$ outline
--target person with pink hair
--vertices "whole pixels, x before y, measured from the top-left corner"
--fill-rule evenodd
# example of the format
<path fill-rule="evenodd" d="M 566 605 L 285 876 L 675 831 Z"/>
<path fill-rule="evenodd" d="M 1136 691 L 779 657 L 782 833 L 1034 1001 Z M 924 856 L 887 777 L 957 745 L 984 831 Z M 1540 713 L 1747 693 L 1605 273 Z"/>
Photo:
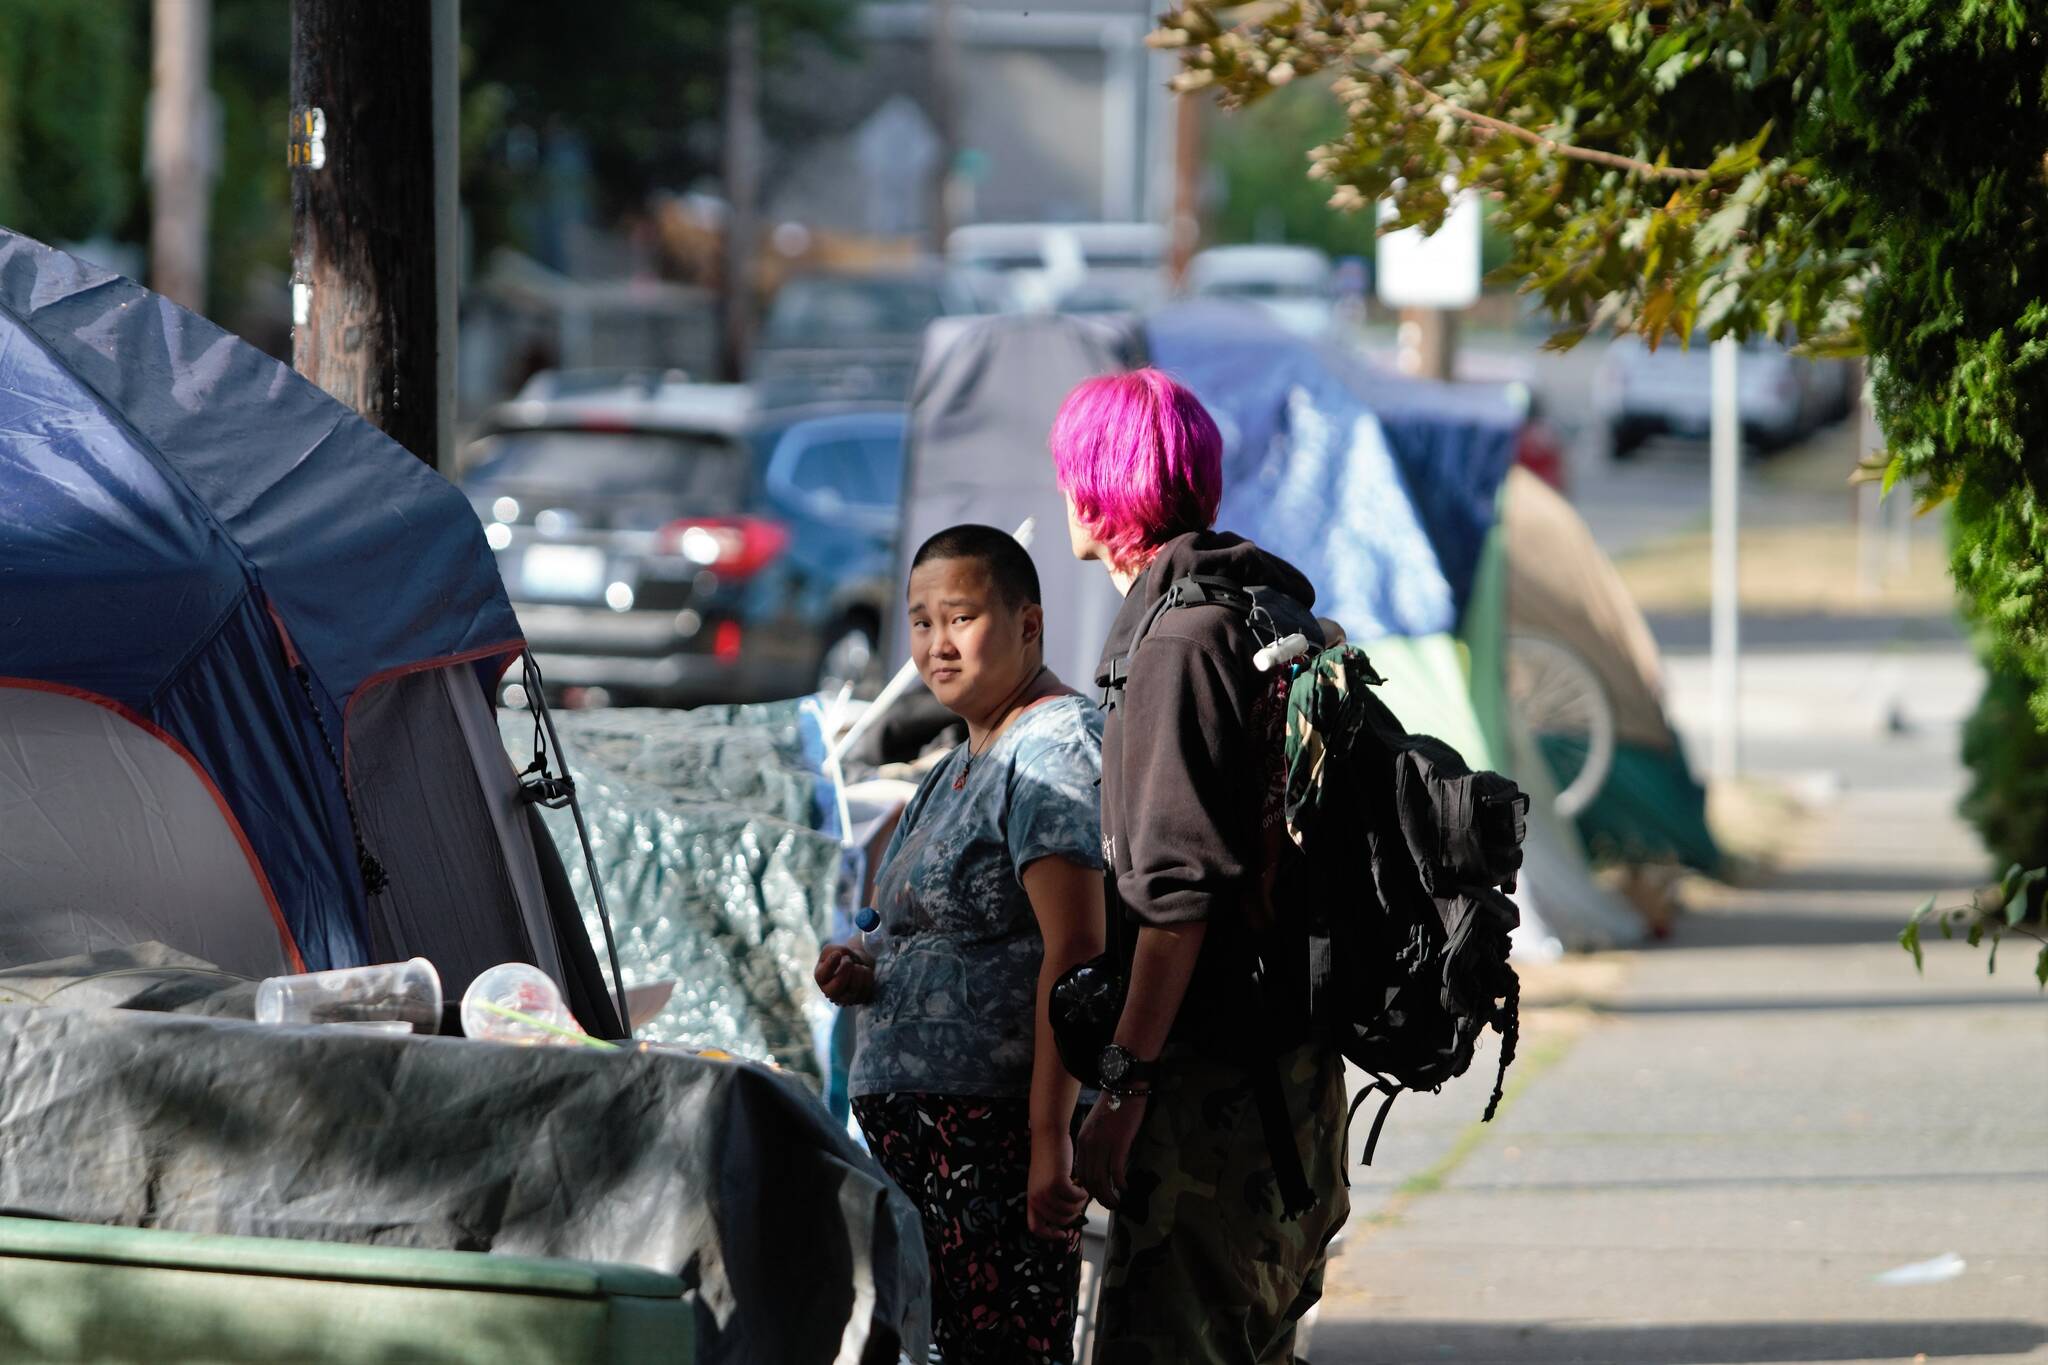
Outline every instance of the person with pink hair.
<path fill-rule="evenodd" d="M 1212 530 L 1222 491 L 1222 441 L 1214 420 L 1187 388 L 1153 368 L 1084 381 L 1065 398 L 1049 438 L 1075 556 L 1101 564 L 1124 597 L 1097 673 L 1106 695 L 1101 794 L 1109 968 L 1124 984 L 1122 1013 L 1088 1076 L 1102 1091 L 1075 1141 L 1076 1180 L 1114 1213 L 1098 1317 L 1099 1365 L 1290 1361 L 1297 1322 L 1319 1298 L 1327 1246 L 1349 1211 L 1341 1181 L 1345 1125 L 1342 1057 L 1287 1021 L 1306 1010 L 1268 1005 L 1267 993 L 1284 989 L 1254 971 L 1277 921 L 1271 891 L 1286 839 L 1282 818 L 1284 671 L 1263 674 L 1253 661 L 1261 646 L 1293 632 L 1320 641 L 1312 586 L 1296 568 L 1239 536 Z"/>

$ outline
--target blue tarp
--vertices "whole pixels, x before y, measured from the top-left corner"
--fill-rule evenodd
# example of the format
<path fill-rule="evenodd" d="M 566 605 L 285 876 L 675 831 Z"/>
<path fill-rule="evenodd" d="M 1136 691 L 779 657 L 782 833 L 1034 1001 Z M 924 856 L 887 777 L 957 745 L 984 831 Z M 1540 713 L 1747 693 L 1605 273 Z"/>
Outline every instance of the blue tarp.
<path fill-rule="evenodd" d="M 1514 461 L 1521 416 L 1506 399 L 1476 387 L 1431 384 L 1381 372 L 1364 361 L 1291 335 L 1241 307 L 1191 302 L 1163 309 L 1146 320 L 1151 361 L 1188 384 L 1217 418 L 1226 440 L 1225 499 L 1217 524 L 1246 535 L 1295 562 L 1319 586 L 1319 613 L 1336 618 L 1357 638 L 1453 631 L 1469 597 L 1500 485 Z"/>
<path fill-rule="evenodd" d="M 1344 378 L 1347 387 L 1374 412 L 1399 465 L 1417 514 L 1427 529 L 1461 616 L 1472 592 L 1486 536 L 1496 523 L 1499 490 L 1515 460 L 1525 413 L 1500 386 L 1433 382 L 1386 371 L 1363 359 L 1324 351 L 1323 356 Z"/>
<path fill-rule="evenodd" d="M 189 751 L 239 822 L 308 967 L 363 962 L 368 938 L 338 770 L 324 735 L 344 747 L 349 701 L 380 676 L 437 661 L 469 658 L 489 678 L 520 648 L 520 632 L 474 512 L 452 486 L 384 435 L 285 366 L 144 288 L 0 228 L 0 678 L 79 690 L 157 727 Z M 304 660 L 311 705 L 288 660 Z"/>

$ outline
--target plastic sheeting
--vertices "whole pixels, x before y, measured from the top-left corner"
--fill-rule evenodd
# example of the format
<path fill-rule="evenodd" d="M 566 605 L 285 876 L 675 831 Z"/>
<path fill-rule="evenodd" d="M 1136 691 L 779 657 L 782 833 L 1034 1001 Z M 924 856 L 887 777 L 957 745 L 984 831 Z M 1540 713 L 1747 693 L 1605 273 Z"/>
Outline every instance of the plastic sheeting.
<path fill-rule="evenodd" d="M 916 1211 L 798 1083 L 760 1068 L 669 1053 L 518 1047 L 443 1038 L 405 1038 L 118 1009 L 3 1006 L 0 1023 L 0 1204 L 15 1212 L 115 1226 L 556 1257 L 642 1265 L 681 1277 L 698 1296 L 699 1357 L 704 1362 L 820 1362 L 923 1359 L 929 1309 L 924 1249 Z M 133 956 L 145 970 L 109 977 L 110 957 L 0 976 L 0 1002 L 76 984 L 76 996 L 203 1010 L 211 979 L 196 965 L 146 945 Z"/>
<path fill-rule="evenodd" d="M 1525 912 L 1524 929 L 1516 938 L 1518 946 L 1548 937 L 1564 948 L 1589 951 L 1629 946 L 1643 941 L 1649 932 L 1647 922 L 1626 900 L 1595 882 L 1578 830 L 1555 813 L 1558 786 L 1527 730 L 1509 718 L 1510 768 L 1531 799 L 1524 850 L 1524 879 L 1515 899 Z"/>
<path fill-rule="evenodd" d="M 813 766 L 822 754 L 813 707 L 802 701 L 755 706 L 708 707 L 686 712 L 630 708 L 554 712 L 587 824 L 628 987 L 674 979 L 677 988 L 664 1010 L 638 1031 L 639 1036 L 773 1062 L 822 1087 L 821 1043 L 829 1031 L 831 1007 L 817 990 L 811 973 L 829 932 L 843 863 L 841 844 L 832 830 L 830 789 Z M 601 961 L 605 943 L 571 813 L 563 810 L 544 813 Z M 499 717 L 507 747 L 522 767 L 532 750 L 532 717 L 508 711 Z"/>
<path fill-rule="evenodd" d="M 1515 464 L 1521 432 L 1528 418 L 1524 407 L 1510 398 L 1505 386 L 1429 381 L 1384 370 L 1360 356 L 1325 347 L 1323 357 L 1343 375 L 1347 386 L 1373 411 L 1402 470 L 1407 491 L 1437 553 L 1439 563 L 1461 611 L 1470 599 L 1486 537 L 1495 524 L 1499 492 Z"/>

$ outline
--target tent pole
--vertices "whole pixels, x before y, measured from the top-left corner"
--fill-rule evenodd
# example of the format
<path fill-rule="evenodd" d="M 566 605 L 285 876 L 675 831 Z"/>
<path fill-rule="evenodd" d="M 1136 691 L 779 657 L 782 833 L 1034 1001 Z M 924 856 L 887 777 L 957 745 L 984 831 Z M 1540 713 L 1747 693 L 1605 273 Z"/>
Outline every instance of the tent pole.
<path fill-rule="evenodd" d="M 537 664 L 530 653 L 525 656 L 524 678 L 529 703 L 545 730 L 548 745 L 553 752 L 567 782 L 567 801 L 584 855 L 592 892 L 602 926 L 616 993 L 620 1024 L 628 1041 L 634 1037 L 634 1028 L 611 921 L 587 826 L 561 744 L 545 699 L 544 683 Z"/>

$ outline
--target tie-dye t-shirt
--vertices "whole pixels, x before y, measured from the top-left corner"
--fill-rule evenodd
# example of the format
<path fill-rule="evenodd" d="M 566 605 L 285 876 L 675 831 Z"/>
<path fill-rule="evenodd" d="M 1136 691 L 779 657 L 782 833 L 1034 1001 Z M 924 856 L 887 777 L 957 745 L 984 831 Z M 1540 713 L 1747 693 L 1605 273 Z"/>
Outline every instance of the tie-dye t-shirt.
<path fill-rule="evenodd" d="M 1057 856 L 1086 867 L 1099 867 L 1100 711 L 1084 697 L 1064 696 L 1039 703 L 1018 715 L 985 752 L 971 760 L 965 744 L 927 775 L 903 816 L 875 877 L 875 904 L 883 923 L 870 937 L 877 965 L 875 999 L 859 1009 L 850 1092 L 857 1095 L 900 1092 L 987 1096 L 1027 1096 L 1031 1081 L 1036 983 L 1044 951 L 1041 935 L 1019 874 L 1040 857 Z"/>

